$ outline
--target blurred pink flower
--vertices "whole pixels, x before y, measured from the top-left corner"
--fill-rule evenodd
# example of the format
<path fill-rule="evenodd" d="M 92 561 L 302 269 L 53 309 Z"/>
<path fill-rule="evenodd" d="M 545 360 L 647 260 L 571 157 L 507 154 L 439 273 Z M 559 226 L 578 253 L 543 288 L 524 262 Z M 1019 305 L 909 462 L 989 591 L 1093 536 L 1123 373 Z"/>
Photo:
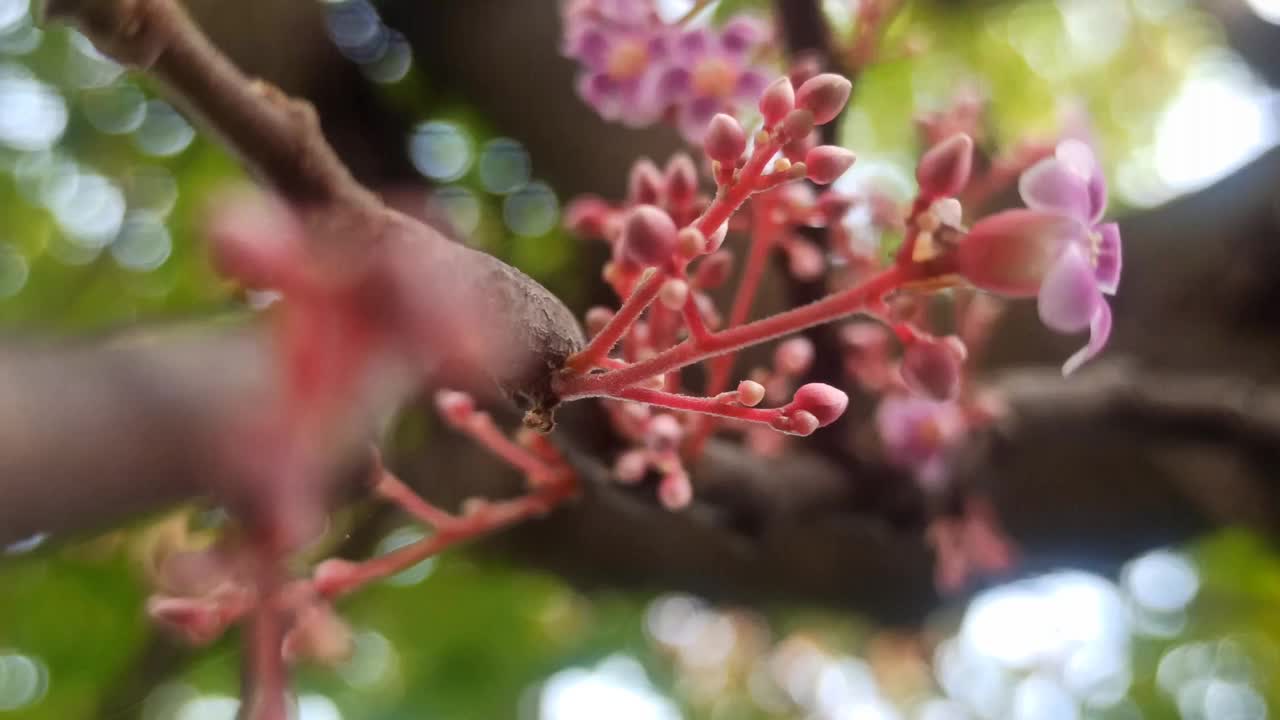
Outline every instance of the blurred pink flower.
<path fill-rule="evenodd" d="M 887 462 L 911 473 L 924 488 L 938 490 L 947 479 L 946 454 L 950 447 L 968 429 L 964 414 L 956 402 L 938 402 L 911 395 L 889 395 L 882 400 L 877 408 L 876 423 Z"/>
<path fill-rule="evenodd" d="M 577 0 L 566 5 L 564 54 L 582 65 L 577 87 L 582 98 L 604 118 L 631 126 L 646 126 L 668 117 L 688 142 L 700 143 L 713 116 L 753 106 L 775 73 L 754 63 L 754 57 L 769 37 L 765 24 L 750 18 L 735 18 L 719 28 L 686 28 L 662 24 L 650 0 Z"/>

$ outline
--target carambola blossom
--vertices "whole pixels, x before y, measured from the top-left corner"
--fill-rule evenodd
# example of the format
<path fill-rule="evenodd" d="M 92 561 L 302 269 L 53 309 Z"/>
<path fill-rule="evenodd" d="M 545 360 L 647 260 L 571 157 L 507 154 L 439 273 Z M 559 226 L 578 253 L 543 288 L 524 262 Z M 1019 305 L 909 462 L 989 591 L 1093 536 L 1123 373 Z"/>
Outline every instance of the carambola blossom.
<path fill-rule="evenodd" d="M 1110 334 L 1112 314 L 1104 295 L 1113 295 L 1118 287 L 1121 268 L 1121 241 L 1116 223 L 1099 224 L 1106 207 L 1106 182 L 1090 146 L 1074 139 L 1059 143 L 1054 155 L 1037 163 L 1022 176 L 1018 188 L 1029 209 L 1012 210 L 992 215 L 978 222 L 960 244 L 956 255 L 957 269 L 969 282 L 982 289 L 1010 296 L 1037 296 L 1039 315 L 1048 327 L 1067 334 L 1090 329 L 1089 343 L 1065 362 L 1062 371 L 1068 375 L 1102 350 Z"/>
<path fill-rule="evenodd" d="M 566 5 L 564 54 L 583 65 L 578 82 L 579 95 L 605 119 L 633 126 L 646 126 L 665 118 L 671 121 L 689 143 L 700 142 L 712 118 L 719 112 L 732 113 L 755 104 L 773 74 L 755 62 L 769 36 L 765 25 L 751 18 L 735 18 L 719 28 L 690 28 L 662 23 L 650 0 L 577 0 Z"/>

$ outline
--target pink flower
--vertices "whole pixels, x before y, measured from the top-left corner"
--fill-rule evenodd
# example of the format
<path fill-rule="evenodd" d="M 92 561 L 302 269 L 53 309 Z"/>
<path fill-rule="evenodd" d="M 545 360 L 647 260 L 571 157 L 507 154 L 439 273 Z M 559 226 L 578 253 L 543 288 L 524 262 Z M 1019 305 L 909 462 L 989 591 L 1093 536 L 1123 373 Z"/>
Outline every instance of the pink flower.
<path fill-rule="evenodd" d="M 754 107 L 775 73 L 752 63 L 754 53 L 768 38 L 768 32 L 760 22 L 747 18 L 736 18 L 718 29 L 701 28 L 685 30 L 671 29 L 671 50 L 658 71 L 647 77 L 646 101 L 657 106 L 671 109 L 674 122 L 681 135 L 690 143 L 700 143 L 713 117 L 718 113 L 734 114 L 740 109 Z"/>
<path fill-rule="evenodd" d="M 938 489 L 946 482 L 948 474 L 946 455 L 950 447 L 966 430 L 966 420 L 959 406 L 953 402 L 937 402 L 911 395 L 891 395 L 884 398 L 877 408 L 876 421 L 886 460 L 890 464 L 912 473 L 920 484 L 928 489 Z"/>
<path fill-rule="evenodd" d="M 647 92 L 651 78 L 670 53 L 670 34 L 659 20 L 650 3 L 643 0 L 579 0 L 568 4 L 564 12 L 565 28 L 564 54 L 580 63 L 583 68 L 576 85 L 579 95 L 605 119 L 639 127 L 652 124 L 661 118 L 664 106 L 655 104 Z"/>
<path fill-rule="evenodd" d="M 564 54 L 582 64 L 578 85 L 579 95 L 605 119 L 643 127 L 669 117 L 687 141 L 699 144 L 714 114 L 732 113 L 755 104 L 773 74 L 751 62 L 757 51 L 769 38 L 765 25 L 751 18 L 735 18 L 719 28 L 686 29 L 661 23 L 651 0 L 575 0 L 566 5 Z"/>
<path fill-rule="evenodd" d="M 1104 295 L 1115 295 L 1121 271 L 1121 241 L 1116 223 L 1099 224 L 1106 207 L 1106 183 L 1092 150 L 1077 139 L 1060 142 L 1054 155 L 1037 163 L 1020 178 L 1019 190 L 1029 209 L 1002 212 L 979 221 L 960 244 L 956 257 L 958 271 L 978 288 L 1001 294 L 1016 296 L 1037 295 L 1039 315 L 1048 327 L 1067 334 L 1090 329 L 1089 343 L 1065 362 L 1062 373 L 1069 374 L 1100 352 L 1110 335 L 1112 316 Z"/>

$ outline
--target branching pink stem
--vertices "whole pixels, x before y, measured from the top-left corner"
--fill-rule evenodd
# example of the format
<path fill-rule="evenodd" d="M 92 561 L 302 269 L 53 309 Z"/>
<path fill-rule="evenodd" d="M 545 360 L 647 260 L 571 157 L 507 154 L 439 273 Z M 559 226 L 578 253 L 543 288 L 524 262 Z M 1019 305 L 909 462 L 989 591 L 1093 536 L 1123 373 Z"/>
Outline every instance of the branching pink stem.
<path fill-rule="evenodd" d="M 632 293 L 617 312 L 585 348 L 568 358 L 564 367 L 574 372 L 585 373 L 597 366 L 600 359 L 606 357 L 644 311 L 657 297 L 664 282 L 670 277 L 670 273 L 659 270 L 643 281 Z M 758 180 L 765 167 L 781 146 L 771 139 L 756 148 L 747 164 L 740 169 L 732 182 L 720 188 L 715 198 L 703 213 L 690 225 L 708 237 L 723 225 L 752 194 L 758 190 Z"/>
<path fill-rule="evenodd" d="M 779 232 L 779 226 L 772 218 L 772 205 L 767 196 L 753 205 L 754 222 L 749 252 L 730 312 L 727 328 L 740 327 L 748 318 L 764 272 L 769 254 L 775 245 Z M 713 397 L 727 390 L 734 363 L 735 353 L 729 353 L 717 358 L 710 365 L 710 372 L 705 394 Z M 715 431 L 716 423 L 712 418 L 701 418 L 686 445 L 690 456 L 698 456 L 708 437 Z"/>
<path fill-rule="evenodd" d="M 857 312 L 869 304 L 878 302 L 889 293 L 905 284 L 925 277 L 925 268 L 918 264 L 895 264 L 857 286 L 831 295 L 819 301 L 741 326 L 714 333 L 701 345 L 688 340 L 666 351 L 623 369 L 588 375 L 569 375 L 558 380 L 556 389 L 562 400 L 605 395 L 617 396 L 621 391 L 654 376 L 680 369 L 694 363 L 731 352 Z"/>
<path fill-rule="evenodd" d="M 636 387 L 622 389 L 613 397 L 681 411 L 686 411 L 758 423 L 768 424 L 781 416 L 781 411 L 776 408 L 753 408 L 731 403 L 720 401 L 712 397 L 696 397 Z"/>
<path fill-rule="evenodd" d="M 458 429 L 466 433 L 505 462 L 532 478 L 542 479 L 551 475 L 553 471 L 542 459 L 526 448 L 510 440 L 497 426 L 487 413 L 476 413 L 464 423 L 457 425 Z"/>
<path fill-rule="evenodd" d="M 352 566 L 342 576 L 341 580 L 328 582 L 316 589 L 325 596 L 331 598 L 351 593 L 367 584 L 395 574 L 460 543 L 514 524 L 522 520 L 545 513 L 571 496 L 577 487 L 572 475 L 561 475 L 556 482 L 547 485 L 537 492 L 515 499 L 481 504 L 477 509 L 438 528 L 433 535 L 389 553 Z"/>
<path fill-rule="evenodd" d="M 436 528 L 444 527 L 456 521 L 456 517 L 428 502 L 397 478 L 394 474 L 379 466 L 379 477 L 375 486 L 375 491 L 378 495 L 401 508 L 418 520 Z"/>

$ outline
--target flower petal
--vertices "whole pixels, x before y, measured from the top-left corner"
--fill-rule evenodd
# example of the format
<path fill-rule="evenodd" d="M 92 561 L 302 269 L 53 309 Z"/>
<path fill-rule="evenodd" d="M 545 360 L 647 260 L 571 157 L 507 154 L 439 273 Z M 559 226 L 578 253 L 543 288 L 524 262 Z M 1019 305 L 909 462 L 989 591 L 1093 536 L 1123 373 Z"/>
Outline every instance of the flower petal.
<path fill-rule="evenodd" d="M 1088 180 L 1073 168 L 1055 157 L 1042 159 L 1019 178 L 1019 193 L 1029 208 L 1036 210 L 1062 213 L 1083 222 L 1091 216 L 1092 207 L 1089 196 Z"/>
<path fill-rule="evenodd" d="M 980 219 L 961 241 L 955 255 L 957 271 L 976 287 L 985 291 L 1013 297 L 1030 297 L 1039 294 L 1047 273 L 1058 261 L 1067 247 L 1080 244 L 1085 240 L 1086 228 L 1078 221 L 1057 213 L 1015 208 Z"/>
<path fill-rule="evenodd" d="M 1112 313 L 1108 304 L 1104 301 L 1099 303 L 1090 322 L 1090 338 L 1088 344 L 1069 358 L 1063 366 L 1062 370 L 1064 377 L 1070 375 L 1086 362 L 1096 356 L 1105 346 L 1109 338 L 1112 326 Z"/>
<path fill-rule="evenodd" d="M 1092 267 L 1079 247 L 1073 244 L 1061 256 L 1045 276 L 1038 297 L 1038 308 L 1040 317 L 1047 326 L 1059 332 L 1066 333 L 1078 332 L 1088 326 L 1099 304 L 1104 304 Z"/>
<path fill-rule="evenodd" d="M 1122 253 L 1120 232 L 1117 223 L 1109 223 L 1096 228 L 1100 238 L 1095 267 L 1095 273 L 1099 288 L 1103 293 L 1114 295 L 1118 288 L 1122 266 Z"/>
<path fill-rule="evenodd" d="M 768 33 L 764 25 L 759 21 L 753 18 L 745 16 L 738 16 L 725 24 L 721 30 L 720 43 L 721 48 L 725 53 L 738 57 L 746 56 L 764 40 Z"/>
<path fill-rule="evenodd" d="M 1107 200 L 1107 187 L 1105 178 L 1095 153 L 1089 144 L 1077 139 L 1069 139 L 1059 143 L 1055 151 L 1055 158 L 1064 164 L 1073 172 L 1085 180 L 1089 206 L 1087 220 L 1090 225 L 1096 224 L 1105 213 Z"/>
<path fill-rule="evenodd" d="M 768 85 L 772 78 L 758 70 L 746 70 L 740 74 L 732 95 L 736 101 L 748 107 L 752 107 Z"/>
<path fill-rule="evenodd" d="M 676 50 L 683 62 L 691 62 L 704 56 L 712 49 L 714 41 L 709 31 L 702 29 L 695 29 L 681 33 L 676 42 Z"/>
<path fill-rule="evenodd" d="M 692 144 L 700 144 L 711 120 L 719 110 L 720 106 L 719 101 L 713 98 L 698 98 L 677 107 L 676 125 L 679 132 L 686 141 Z"/>

